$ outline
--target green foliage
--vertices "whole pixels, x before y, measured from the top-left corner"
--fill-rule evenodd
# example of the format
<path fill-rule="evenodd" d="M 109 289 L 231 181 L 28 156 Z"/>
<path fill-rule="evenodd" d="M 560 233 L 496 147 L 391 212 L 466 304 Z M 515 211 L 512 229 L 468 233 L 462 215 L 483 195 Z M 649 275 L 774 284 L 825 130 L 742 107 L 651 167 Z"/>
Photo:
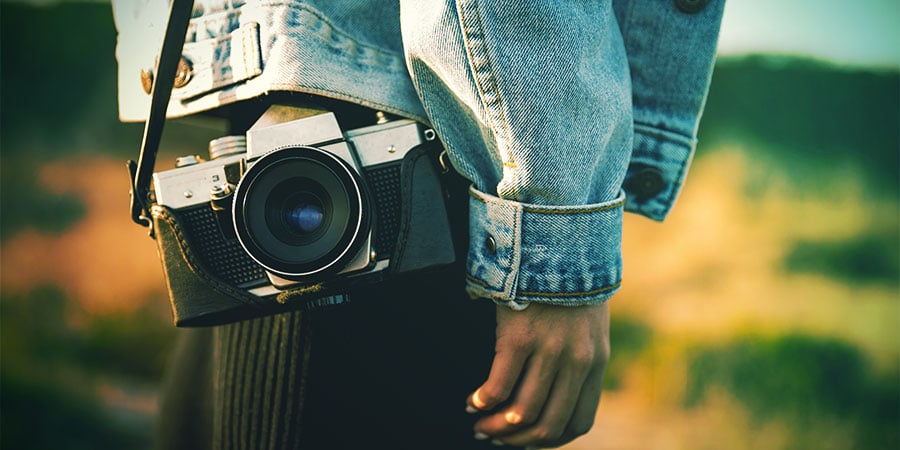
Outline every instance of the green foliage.
<path fill-rule="evenodd" d="M 900 236 L 894 231 L 867 234 L 856 238 L 830 242 L 816 242 L 802 241 L 797 243 L 785 259 L 784 264 L 786 269 L 797 272 L 816 272 L 851 283 L 881 282 L 896 286 L 900 280 Z"/>
<path fill-rule="evenodd" d="M 144 311 L 112 317 L 86 317 L 55 287 L 42 287 L 23 297 L 0 297 L 0 354 L 4 358 L 0 370 L 0 429 L 0 448 L 45 448 L 68 449 L 121 448 L 139 449 L 149 447 L 153 434 L 152 417 L 125 414 L 104 403 L 97 390 L 98 384 L 115 377 L 120 382 L 127 379 L 134 383 L 155 384 L 161 376 L 164 356 L 172 346 L 173 331 L 159 315 Z M 72 321 L 86 321 L 83 327 L 71 326 Z"/>
<path fill-rule="evenodd" d="M 701 145 L 699 155 L 720 143 L 737 141 L 749 144 L 746 149 L 757 156 L 774 159 L 783 171 L 791 174 L 794 180 L 810 187 L 828 182 L 820 178 L 824 168 L 847 164 L 860 167 L 866 175 L 869 186 L 875 191 L 895 196 L 898 190 L 897 168 L 900 164 L 900 76 L 898 72 L 875 72 L 845 69 L 819 62 L 789 57 L 759 55 L 739 58 L 723 58 L 717 63 L 699 134 Z"/>
<path fill-rule="evenodd" d="M 140 449 L 149 447 L 153 427 L 126 427 L 116 423 L 93 393 L 85 386 L 79 386 L 77 382 L 86 380 L 73 380 L 58 372 L 22 372 L 4 365 L 0 373 L 0 394 L 3 412 L 0 416 L 0 448 L 70 449 L 87 450 L 101 448 Z"/>
<path fill-rule="evenodd" d="M 117 119 L 117 80 L 115 54 L 116 32 L 110 5 L 102 3 L 61 4 L 45 7 L 16 3 L 3 3 L 0 18 L 0 92 L 0 148 L 3 154 L 0 169 L 0 241 L 26 228 L 47 232 L 61 232 L 81 218 L 84 212 L 81 202 L 74 196 L 49 193 L 35 182 L 35 174 L 41 164 L 75 154 L 114 154 L 122 157 L 123 167 L 126 158 L 137 159 L 143 124 L 122 124 Z M 221 130 L 201 128 L 177 121 L 167 124 L 162 148 L 184 154 L 203 153 L 209 139 L 220 136 Z M 127 213 L 123 198 L 123 215 Z"/>
<path fill-rule="evenodd" d="M 896 382 L 896 375 L 886 379 L 876 378 L 859 350 L 840 340 L 829 338 L 820 338 L 797 334 L 790 334 L 772 338 L 753 336 L 744 336 L 724 345 L 695 348 L 689 355 L 690 368 L 689 381 L 684 399 L 685 405 L 689 407 L 701 403 L 710 389 L 717 387 L 724 389 L 745 405 L 755 420 L 779 420 L 792 425 L 798 434 L 803 434 L 803 429 L 819 419 L 832 418 L 855 424 L 858 435 L 856 440 L 860 448 L 896 448 L 900 441 L 896 424 L 900 419 L 900 387 Z"/>
<path fill-rule="evenodd" d="M 0 353 L 3 359 L 0 375 L 0 448 L 47 448 L 70 449 L 119 448 L 146 449 L 152 440 L 152 417 L 128 415 L 105 403 L 98 393 L 98 384 L 112 382 L 138 386 L 153 386 L 161 377 L 164 360 L 173 345 L 174 331 L 161 313 L 149 309 L 104 316 L 87 316 L 56 287 L 41 287 L 24 297 L 3 297 L 0 301 Z"/>
<path fill-rule="evenodd" d="M 98 3 L 62 4 L 44 8 L 23 4 L 6 4 L 0 16 L 0 52 L 4 62 L 0 66 L 3 94 L 0 98 L 0 140 L 5 158 L 26 156 L 39 160 L 77 149 L 101 149 L 114 150 L 129 140 L 128 150 L 139 142 L 140 125 L 125 126 L 117 122 L 116 90 L 115 31 L 110 4 Z"/>
<path fill-rule="evenodd" d="M 81 346 L 78 353 L 79 359 L 85 366 L 95 368 L 98 372 L 118 374 L 153 382 L 160 380 L 170 351 L 174 345 L 175 331 L 168 319 L 157 311 L 151 311 L 148 307 L 133 313 L 120 313 L 103 315 L 92 318 L 89 327 L 81 334 Z"/>
<path fill-rule="evenodd" d="M 861 356 L 857 350 L 842 342 L 834 340 L 822 340 L 800 335 L 789 335 L 773 339 L 753 337 L 744 337 L 725 346 L 698 350 L 691 359 L 691 384 L 686 394 L 686 403 L 690 406 L 700 401 L 709 386 L 714 383 L 723 385 L 749 407 L 759 417 L 788 412 L 801 414 L 813 410 L 842 415 L 850 411 L 858 399 L 864 376 L 864 364 Z M 833 390 L 835 384 L 842 386 L 842 390 Z"/>
<path fill-rule="evenodd" d="M 19 160 L 5 160 L 0 167 L 0 203 L 4 212 L 0 216 L 0 242 L 27 228 L 43 232 L 59 233 L 78 221 L 84 214 L 84 207 L 80 199 L 71 194 L 60 195 L 48 192 L 42 187 L 35 183 L 37 167 L 36 162 Z"/>
<path fill-rule="evenodd" d="M 612 351 L 612 355 L 604 375 L 604 389 L 617 389 L 620 385 L 625 371 L 634 361 L 651 343 L 653 335 L 649 326 L 635 319 L 620 315 L 613 314 L 611 318 L 610 329 L 610 340 Z"/>
<path fill-rule="evenodd" d="M 0 79 L 3 94 L 0 98 L 0 146 L 3 150 L 4 165 L 12 159 L 40 162 L 78 153 L 103 153 L 136 159 L 143 129 L 143 123 L 122 123 L 118 120 L 117 71 L 115 55 L 116 33 L 110 2 L 63 3 L 42 7 L 21 3 L 4 3 L 0 17 Z M 204 130 L 173 119 L 167 124 L 161 148 L 175 151 L 180 154 L 204 152 L 209 139 L 222 136 L 222 129 Z"/>
<path fill-rule="evenodd" d="M 34 290 L 27 296 L 23 298 L 5 296 L 0 299 L 0 352 L 3 356 L 4 367 L 15 366 L 23 367 L 32 364 L 52 366 L 58 365 L 62 359 L 77 360 L 78 346 L 78 334 L 67 325 L 67 318 L 69 307 L 64 294 L 56 287 L 45 286 Z"/>
<path fill-rule="evenodd" d="M 87 315 L 73 302 L 67 300 L 64 293 L 52 286 L 45 286 L 34 290 L 25 298 L 5 297 L 0 300 L 0 344 L 5 364 L 39 368 L 45 366 L 73 366 L 89 373 L 113 375 L 151 383 L 161 379 L 167 354 L 174 345 L 174 332 L 164 312 L 147 307 L 130 313 L 111 313 L 96 315 Z M 73 321 L 85 322 L 78 327 L 71 325 Z"/>

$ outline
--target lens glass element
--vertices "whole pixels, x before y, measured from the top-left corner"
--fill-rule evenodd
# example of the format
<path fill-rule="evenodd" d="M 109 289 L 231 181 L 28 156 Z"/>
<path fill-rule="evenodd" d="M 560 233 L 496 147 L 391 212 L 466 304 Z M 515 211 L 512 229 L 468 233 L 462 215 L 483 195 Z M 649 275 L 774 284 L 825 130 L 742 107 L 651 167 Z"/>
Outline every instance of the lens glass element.
<path fill-rule="evenodd" d="M 299 234 L 305 234 L 314 232 L 322 225 L 324 217 L 324 212 L 322 207 L 317 204 L 302 201 L 285 211 L 284 219 L 290 229 Z"/>

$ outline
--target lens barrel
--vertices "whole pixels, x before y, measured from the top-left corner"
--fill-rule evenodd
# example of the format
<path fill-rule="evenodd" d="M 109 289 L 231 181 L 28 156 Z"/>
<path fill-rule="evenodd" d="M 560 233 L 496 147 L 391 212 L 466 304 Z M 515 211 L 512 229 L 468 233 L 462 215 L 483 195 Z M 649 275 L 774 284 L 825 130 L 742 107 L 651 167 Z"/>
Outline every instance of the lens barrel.
<path fill-rule="evenodd" d="M 233 213 L 235 231 L 240 243 L 248 254 L 265 269 L 284 278 L 301 281 L 337 272 L 357 254 L 370 231 L 368 200 L 358 173 L 345 161 L 322 149 L 302 146 L 277 150 L 263 156 L 247 170 L 236 188 Z"/>

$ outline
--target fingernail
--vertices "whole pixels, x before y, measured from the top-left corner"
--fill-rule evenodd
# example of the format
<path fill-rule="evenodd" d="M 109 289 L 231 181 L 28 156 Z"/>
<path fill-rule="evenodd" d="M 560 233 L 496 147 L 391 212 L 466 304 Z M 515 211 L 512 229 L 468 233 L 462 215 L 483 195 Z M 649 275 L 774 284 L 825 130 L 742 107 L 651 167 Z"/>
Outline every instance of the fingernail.
<path fill-rule="evenodd" d="M 492 444 L 496 446 L 501 446 L 505 445 L 503 442 L 497 439 L 495 439 L 491 441 L 491 445 Z"/>
<path fill-rule="evenodd" d="M 518 424 L 522 422 L 522 418 L 520 414 L 519 414 L 515 412 L 511 411 L 507 413 L 504 415 L 506 421 L 510 424 Z"/>
<path fill-rule="evenodd" d="M 485 440 L 489 438 L 489 436 L 483 433 L 479 432 L 475 432 L 474 437 L 474 439 L 479 440 Z"/>
<path fill-rule="evenodd" d="M 478 409 L 470 405 L 467 405 L 465 411 L 470 414 L 474 414 L 478 412 Z"/>
<path fill-rule="evenodd" d="M 479 395 L 479 391 L 475 391 L 472 397 L 472 401 L 475 407 L 482 409 L 486 407 L 487 405 L 480 399 Z"/>

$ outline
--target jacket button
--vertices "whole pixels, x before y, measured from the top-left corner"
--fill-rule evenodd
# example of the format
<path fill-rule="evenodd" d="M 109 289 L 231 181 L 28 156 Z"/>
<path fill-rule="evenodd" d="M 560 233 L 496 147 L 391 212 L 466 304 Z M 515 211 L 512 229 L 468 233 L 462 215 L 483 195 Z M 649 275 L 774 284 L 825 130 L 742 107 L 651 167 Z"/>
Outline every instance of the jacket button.
<path fill-rule="evenodd" d="M 496 243 L 493 237 L 492 236 L 488 236 L 485 240 L 485 246 L 487 249 L 491 254 L 495 254 L 496 252 Z"/>
<path fill-rule="evenodd" d="M 675 3 L 677 8 L 684 13 L 693 14 L 697 13 L 704 9 L 707 4 L 709 0 L 676 0 Z"/>
<path fill-rule="evenodd" d="M 654 168 L 647 167 L 641 170 L 628 180 L 625 184 L 626 189 L 630 191 L 635 196 L 637 200 L 642 200 L 654 197 L 661 193 L 665 188 L 666 184 L 663 176 L 660 171 Z"/>
<path fill-rule="evenodd" d="M 173 88 L 180 88 L 185 86 L 192 80 L 192 63 L 184 57 L 180 58 L 173 83 Z M 152 71 L 148 69 L 141 69 L 140 74 L 141 84 L 143 89 L 146 94 L 151 94 L 154 77 Z"/>
<path fill-rule="evenodd" d="M 180 88 L 185 86 L 191 81 L 192 77 L 192 66 L 189 60 L 184 57 L 182 57 L 179 61 L 173 84 L 173 88 Z"/>
<path fill-rule="evenodd" d="M 140 74 L 140 78 L 142 87 L 145 93 L 149 95 L 151 93 L 153 81 L 153 74 L 150 70 L 146 69 L 141 69 Z"/>

